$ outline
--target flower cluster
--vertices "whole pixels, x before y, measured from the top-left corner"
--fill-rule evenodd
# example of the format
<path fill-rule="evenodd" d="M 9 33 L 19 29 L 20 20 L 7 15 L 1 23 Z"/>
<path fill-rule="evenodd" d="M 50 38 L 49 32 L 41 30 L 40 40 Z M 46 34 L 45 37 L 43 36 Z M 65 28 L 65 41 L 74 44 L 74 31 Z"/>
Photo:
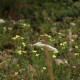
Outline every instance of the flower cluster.
<path fill-rule="evenodd" d="M 30 26 L 31 25 L 25 23 L 23 24 L 22 24 L 24 28 L 29 28 Z"/>
<path fill-rule="evenodd" d="M 39 55 L 36 50 L 31 51 L 36 54 L 35 55 L 37 58 Z"/>
<path fill-rule="evenodd" d="M 52 37 L 50 35 L 46 34 L 40 36 L 44 37 L 43 36 L 47 37 L 50 41 L 53 41 Z"/>
<path fill-rule="evenodd" d="M 23 42 L 24 37 L 19 36 L 21 35 L 17 35 L 11 39 L 14 40 L 19 40 L 17 43 L 16 53 L 18 53 L 20 55 L 24 53 L 26 53 L 26 51 L 24 51 L 25 46 L 26 48 L 26 44 L 27 43 Z"/>
<path fill-rule="evenodd" d="M 67 44 L 67 42 L 62 42 L 64 43 L 60 43 L 60 46 L 63 48 L 61 49 L 65 49 L 65 48 Z"/>
<path fill-rule="evenodd" d="M 53 53 L 52 58 L 56 58 L 56 54 L 60 52 L 57 50 L 58 51 L 53 51 Z"/>
<path fill-rule="evenodd" d="M 24 53 L 26 53 L 26 51 L 19 50 L 16 52 L 20 55 Z"/>
<path fill-rule="evenodd" d="M 20 55 L 24 53 L 26 53 L 26 50 L 25 52 L 21 46 L 19 47 L 17 47 L 16 52 L 17 53 Z"/>
<path fill-rule="evenodd" d="M 65 46 L 67 43 L 68 42 L 64 42 L 59 44 L 62 46 Z"/>
<path fill-rule="evenodd" d="M 19 36 L 21 35 L 17 35 L 11 39 L 14 39 L 12 40 L 22 39 L 23 41 L 24 37 Z"/>
<path fill-rule="evenodd" d="M 17 35 L 11 39 L 15 40 L 21 38 L 19 37 L 21 36 Z"/>

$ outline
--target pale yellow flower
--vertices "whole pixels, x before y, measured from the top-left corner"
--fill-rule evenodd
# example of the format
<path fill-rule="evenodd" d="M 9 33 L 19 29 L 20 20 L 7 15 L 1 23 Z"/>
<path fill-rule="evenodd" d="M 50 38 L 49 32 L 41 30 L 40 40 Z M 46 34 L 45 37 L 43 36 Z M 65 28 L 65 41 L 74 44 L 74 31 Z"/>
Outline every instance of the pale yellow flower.
<path fill-rule="evenodd" d="M 18 75 L 18 72 L 15 72 L 14 75 Z"/>
<path fill-rule="evenodd" d="M 67 43 L 68 42 L 64 42 L 59 44 L 62 46 L 65 46 Z"/>
<path fill-rule="evenodd" d="M 31 52 L 35 53 L 38 51 L 34 50 Z"/>
<path fill-rule="evenodd" d="M 50 34 L 49 36 L 48 34 L 48 38 L 51 38 Z"/>
<path fill-rule="evenodd" d="M 23 41 L 22 45 L 25 47 L 26 45 Z"/>
<path fill-rule="evenodd" d="M 28 28 L 30 27 L 30 24 L 28 24 L 24 23 L 23 26 L 23 27 Z"/>
<path fill-rule="evenodd" d="M 45 35 L 40 35 L 42 37 Z"/>
<path fill-rule="evenodd" d="M 58 53 L 60 51 L 55 51 L 52 53 Z"/>
<path fill-rule="evenodd" d="M 60 43 L 61 47 L 63 44 L 64 43 Z"/>
<path fill-rule="evenodd" d="M 57 33 L 60 35 L 62 35 L 62 33 Z"/>
<path fill-rule="evenodd" d="M 6 27 L 3 27 L 4 31 L 8 30 L 6 28 Z"/>
<path fill-rule="evenodd" d="M 28 25 L 24 23 L 23 25 L 24 27 Z"/>
<path fill-rule="evenodd" d="M 49 40 L 52 42 L 53 40 L 50 38 Z"/>
<path fill-rule="evenodd" d="M 41 50 L 44 50 L 42 47 Z"/>
<path fill-rule="evenodd" d="M 78 46 L 75 46 L 75 48 L 78 48 Z"/>
<path fill-rule="evenodd" d="M 75 42 L 73 41 L 75 40 L 71 39 L 72 42 Z"/>
<path fill-rule="evenodd" d="M 18 49 L 19 51 L 21 48 L 21 46 L 19 46 Z"/>
<path fill-rule="evenodd" d="M 67 43 L 68 42 L 63 42 L 63 46 L 65 46 Z"/>
<path fill-rule="evenodd" d="M 19 64 L 17 64 L 17 67 L 19 67 Z"/>
<path fill-rule="evenodd" d="M 21 37 L 21 39 L 24 39 L 24 37 Z"/>
<path fill-rule="evenodd" d="M 56 39 L 53 39 L 53 41 L 56 41 Z"/>
<path fill-rule="evenodd" d="M 30 27 L 30 24 L 27 24 L 28 27 Z"/>
<path fill-rule="evenodd" d="M 16 38 L 20 38 L 20 36 L 18 35 L 16 35 Z"/>
<path fill-rule="evenodd" d="M 44 34 L 44 36 L 48 36 L 48 34 Z"/>
<path fill-rule="evenodd" d="M 53 55 L 52 58 L 56 58 L 56 55 Z"/>
<path fill-rule="evenodd" d="M 63 49 L 65 49 L 64 45 L 62 48 Z"/>
<path fill-rule="evenodd" d="M 43 67 L 43 70 L 46 70 L 46 67 Z"/>
<path fill-rule="evenodd" d="M 40 55 L 38 54 L 34 55 L 38 57 Z"/>
<path fill-rule="evenodd" d="M 12 27 L 8 27 L 8 30 L 12 31 L 10 30 L 14 29 Z"/>
<path fill-rule="evenodd" d="M 11 38 L 14 40 L 16 40 L 16 37 Z"/>
<path fill-rule="evenodd" d="M 22 51 L 22 53 L 26 53 L 26 51 Z"/>
<path fill-rule="evenodd" d="M 78 56 L 79 56 L 79 53 L 76 53 L 73 55 Z"/>
<path fill-rule="evenodd" d="M 20 55 L 22 54 L 22 51 L 20 50 L 16 52 Z"/>
<path fill-rule="evenodd" d="M 67 60 L 63 61 L 67 64 L 68 64 L 68 61 Z"/>
<path fill-rule="evenodd" d="M 17 35 L 11 39 L 16 40 L 17 38 L 21 38 L 19 37 L 21 36 Z"/>

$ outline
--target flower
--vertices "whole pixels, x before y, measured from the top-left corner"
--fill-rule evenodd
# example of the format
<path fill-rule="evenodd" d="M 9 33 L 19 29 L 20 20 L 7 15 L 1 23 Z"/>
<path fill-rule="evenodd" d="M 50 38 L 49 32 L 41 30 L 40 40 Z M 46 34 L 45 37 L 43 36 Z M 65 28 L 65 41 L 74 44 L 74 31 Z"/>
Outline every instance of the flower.
<path fill-rule="evenodd" d="M 75 40 L 71 39 L 72 42 L 75 42 L 73 41 Z"/>
<path fill-rule="evenodd" d="M 46 67 L 43 67 L 43 70 L 46 70 Z"/>
<path fill-rule="evenodd" d="M 24 37 L 21 37 L 21 39 L 24 39 Z"/>
<path fill-rule="evenodd" d="M 28 29 L 30 26 L 30 24 L 27 24 Z"/>
<path fill-rule="evenodd" d="M 44 50 L 42 47 L 41 50 Z"/>
<path fill-rule="evenodd" d="M 23 26 L 26 27 L 28 25 L 24 23 Z"/>
<path fill-rule="evenodd" d="M 60 46 L 64 45 L 62 44 L 64 43 L 60 43 Z"/>
<path fill-rule="evenodd" d="M 8 27 L 8 30 L 12 31 L 10 30 L 14 29 L 12 27 Z"/>
<path fill-rule="evenodd" d="M 58 53 L 60 51 L 55 51 L 52 53 Z"/>
<path fill-rule="evenodd" d="M 25 23 L 24 22 L 23 27 L 28 28 L 30 27 L 30 25 Z"/>
<path fill-rule="evenodd" d="M 18 71 L 17 73 L 16 71 L 14 75 L 18 75 Z"/>
<path fill-rule="evenodd" d="M 16 38 L 19 38 L 21 36 L 17 35 L 16 34 Z"/>
<path fill-rule="evenodd" d="M 17 64 L 17 67 L 19 67 L 19 64 Z"/>
<path fill-rule="evenodd" d="M 20 55 L 22 54 L 22 51 L 20 50 L 16 52 Z"/>
<path fill-rule="evenodd" d="M 41 42 L 36 42 L 38 43 L 33 44 L 33 46 L 43 47 L 47 47 L 50 51 L 57 51 L 57 49 L 49 45 L 45 44 Z"/>
<path fill-rule="evenodd" d="M 50 34 L 49 36 L 48 34 L 48 38 L 51 38 Z"/>
<path fill-rule="evenodd" d="M 56 58 L 56 55 L 51 56 L 54 58 Z"/>
<path fill-rule="evenodd" d="M 16 40 L 16 37 L 11 38 L 14 40 Z"/>
<path fill-rule="evenodd" d="M 18 35 L 17 35 L 11 39 L 15 40 L 19 38 L 21 37 Z"/>
<path fill-rule="evenodd" d="M 65 46 L 67 43 L 68 42 L 64 42 L 59 44 L 62 46 Z"/>
<path fill-rule="evenodd" d="M 65 49 L 64 45 L 62 48 L 63 49 Z"/>
<path fill-rule="evenodd" d="M 57 33 L 60 35 L 62 35 L 62 33 Z"/>
<path fill-rule="evenodd" d="M 73 55 L 78 56 L 79 56 L 79 53 L 76 53 Z"/>
<path fill-rule="evenodd" d="M 52 42 L 53 40 L 50 38 L 49 40 Z"/>
<path fill-rule="evenodd" d="M 34 55 L 38 57 L 40 55 L 38 54 Z"/>
<path fill-rule="evenodd" d="M 31 52 L 35 53 L 38 51 L 34 50 Z"/>
<path fill-rule="evenodd" d="M 44 36 L 48 36 L 48 34 L 44 34 Z"/>
<path fill-rule="evenodd" d="M 67 64 L 68 64 L 68 61 L 67 60 L 63 61 Z"/>
<path fill-rule="evenodd" d="M 6 27 L 3 27 L 4 31 L 6 31 Z"/>
<path fill-rule="evenodd" d="M 20 56 L 22 53 L 26 53 L 26 51 L 19 50 L 17 52 Z"/>
<path fill-rule="evenodd" d="M 67 43 L 68 42 L 63 42 L 63 46 L 65 46 Z"/>
<path fill-rule="evenodd" d="M 21 47 L 21 46 L 19 46 L 18 48 L 20 51 Z"/>
<path fill-rule="evenodd" d="M 75 46 L 75 48 L 78 48 L 78 46 Z"/>
<path fill-rule="evenodd" d="M 26 53 L 26 51 L 22 51 L 22 53 Z"/>
<path fill-rule="evenodd" d="M 23 41 L 22 45 L 25 47 L 26 45 Z"/>

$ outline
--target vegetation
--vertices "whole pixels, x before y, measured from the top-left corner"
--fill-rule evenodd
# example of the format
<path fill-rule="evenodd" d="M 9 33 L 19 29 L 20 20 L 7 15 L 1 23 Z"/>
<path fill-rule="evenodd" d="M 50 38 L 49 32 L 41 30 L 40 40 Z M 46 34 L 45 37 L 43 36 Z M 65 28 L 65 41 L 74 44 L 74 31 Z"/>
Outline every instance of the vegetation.
<path fill-rule="evenodd" d="M 40 0 L 42 1 L 36 0 L 9 0 L 3 1 L 5 0 L 0 0 L 0 80 L 79 80 L 80 78 L 80 13 L 79 15 L 80 9 L 80 1 L 76 0 Z M 54 48 L 56 48 L 56 50 L 50 50 L 49 47 Z M 39 42 L 38 46 L 36 46 L 34 45 L 38 42 Z M 44 47 L 40 46 L 40 44 L 45 45 Z"/>

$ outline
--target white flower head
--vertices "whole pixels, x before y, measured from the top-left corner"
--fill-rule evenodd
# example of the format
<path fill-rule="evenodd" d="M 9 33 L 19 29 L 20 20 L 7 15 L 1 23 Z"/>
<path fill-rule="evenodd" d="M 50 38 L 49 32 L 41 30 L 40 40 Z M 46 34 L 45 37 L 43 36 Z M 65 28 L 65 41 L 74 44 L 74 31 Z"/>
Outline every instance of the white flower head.
<path fill-rule="evenodd" d="M 41 47 L 46 47 L 50 50 L 53 51 L 57 51 L 57 49 L 49 45 L 39 42 L 36 43 L 32 45 L 34 46 Z"/>

